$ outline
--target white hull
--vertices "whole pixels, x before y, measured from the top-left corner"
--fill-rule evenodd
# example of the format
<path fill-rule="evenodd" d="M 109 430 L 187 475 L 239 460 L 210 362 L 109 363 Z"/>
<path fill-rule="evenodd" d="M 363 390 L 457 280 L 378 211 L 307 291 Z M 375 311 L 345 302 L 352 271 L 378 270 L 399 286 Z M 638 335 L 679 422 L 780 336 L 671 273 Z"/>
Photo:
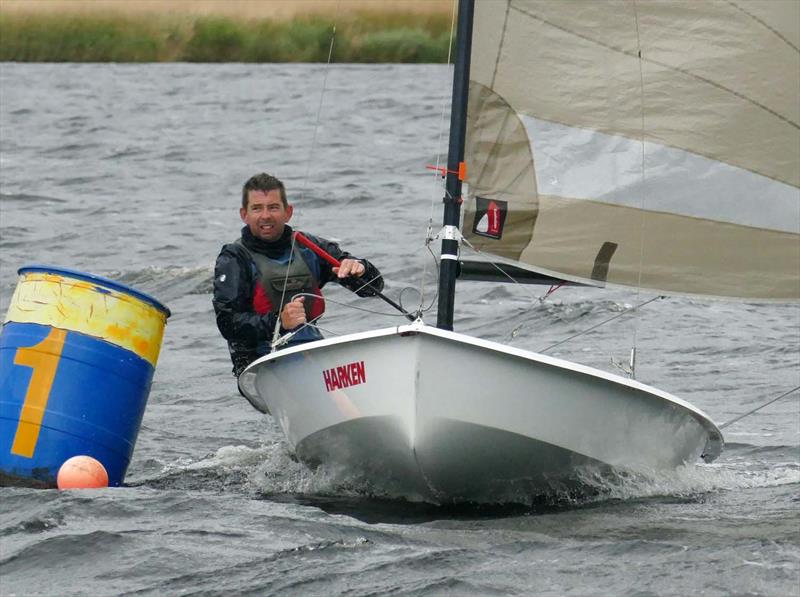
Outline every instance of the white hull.
<path fill-rule="evenodd" d="M 438 501 L 492 501 L 516 494 L 527 496 L 580 485 L 581 472 L 609 469 L 652 471 L 674 468 L 702 457 L 710 461 L 720 453 L 723 443 L 719 430 L 705 414 L 680 399 L 650 387 L 594 369 L 419 324 L 414 324 L 315 342 L 273 353 L 254 362 L 240 377 L 240 386 L 255 406 L 275 416 L 300 460 L 312 466 L 319 463 L 343 467 L 395 496 Z"/>

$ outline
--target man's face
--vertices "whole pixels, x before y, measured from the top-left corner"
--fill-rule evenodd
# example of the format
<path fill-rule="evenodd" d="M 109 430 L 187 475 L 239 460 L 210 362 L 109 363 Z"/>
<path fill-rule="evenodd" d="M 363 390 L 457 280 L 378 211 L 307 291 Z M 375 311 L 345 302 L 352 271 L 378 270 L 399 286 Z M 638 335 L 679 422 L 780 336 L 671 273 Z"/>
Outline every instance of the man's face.
<path fill-rule="evenodd" d="M 275 241 L 282 236 L 285 224 L 290 220 L 292 213 L 292 206 L 284 207 L 279 190 L 275 189 L 266 192 L 257 190 L 248 190 L 248 203 L 247 208 L 240 208 L 240 215 L 243 222 L 247 225 L 254 236 L 265 241 Z"/>

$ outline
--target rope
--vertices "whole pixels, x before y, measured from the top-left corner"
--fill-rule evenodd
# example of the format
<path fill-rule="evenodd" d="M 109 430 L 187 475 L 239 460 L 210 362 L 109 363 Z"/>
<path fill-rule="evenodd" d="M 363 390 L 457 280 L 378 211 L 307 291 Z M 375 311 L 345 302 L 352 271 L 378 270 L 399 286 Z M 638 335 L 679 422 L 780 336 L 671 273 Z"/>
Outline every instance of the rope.
<path fill-rule="evenodd" d="M 372 283 L 380 277 L 380 275 L 378 275 L 373 277 L 373 278 L 366 281 L 363 281 L 361 285 L 356 289 L 352 291 L 356 293 L 371 285 Z"/>
<path fill-rule="evenodd" d="M 348 303 L 331 299 L 326 297 L 324 302 L 330 303 L 360 311 L 376 315 L 379 315 L 389 317 L 396 317 L 406 319 L 403 314 L 396 311 L 392 312 L 386 312 L 358 306 Z M 313 295 L 298 294 L 297 296 L 315 296 Z"/>
<path fill-rule="evenodd" d="M 738 416 L 731 420 L 724 423 L 719 426 L 719 429 L 723 429 L 740 420 L 791 394 L 796 391 L 800 390 L 800 385 L 790 390 L 749 411 L 743 414 Z"/>

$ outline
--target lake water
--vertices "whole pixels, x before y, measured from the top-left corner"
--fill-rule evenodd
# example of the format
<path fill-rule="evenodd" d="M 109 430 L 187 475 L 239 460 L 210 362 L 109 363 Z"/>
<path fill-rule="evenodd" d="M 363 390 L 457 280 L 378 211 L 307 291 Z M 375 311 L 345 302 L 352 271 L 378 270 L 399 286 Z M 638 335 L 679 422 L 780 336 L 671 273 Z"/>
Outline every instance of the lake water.
<path fill-rule="evenodd" d="M 158 297 L 173 310 L 126 486 L 90 492 L 0 488 L 0 594 L 5 595 L 388 595 L 800 595 L 800 410 L 796 393 L 725 429 L 727 447 L 718 461 L 652 479 L 630 477 L 609 483 L 598 496 L 573 503 L 444 508 L 376 496 L 363 484 L 308 471 L 293 459 L 275 422 L 253 410 L 235 389 L 226 348 L 215 327 L 210 293 L 213 264 L 221 244 L 238 236 L 240 187 L 251 174 L 267 170 L 286 181 L 299 228 L 338 240 L 353 253 L 368 257 L 383 270 L 389 295 L 410 304 L 434 300 L 433 262 L 424 245 L 429 221 L 440 222 L 442 183 L 424 167 L 445 153 L 450 72 L 445 66 L 0 64 L 0 307 L 4 314 L 22 264 L 49 263 L 114 278 Z M 550 353 L 612 372 L 638 346 L 637 378 L 692 402 L 721 424 L 800 383 L 800 308 L 796 305 L 759 305 L 672 298 L 648 304 L 636 317 L 626 316 Z M 460 331 L 536 351 L 653 296 L 632 290 L 562 289 L 540 304 L 544 288 L 460 282 L 455 327 Z M 382 302 L 361 300 L 334 287 L 323 327 L 332 335 L 398 323 Z"/>

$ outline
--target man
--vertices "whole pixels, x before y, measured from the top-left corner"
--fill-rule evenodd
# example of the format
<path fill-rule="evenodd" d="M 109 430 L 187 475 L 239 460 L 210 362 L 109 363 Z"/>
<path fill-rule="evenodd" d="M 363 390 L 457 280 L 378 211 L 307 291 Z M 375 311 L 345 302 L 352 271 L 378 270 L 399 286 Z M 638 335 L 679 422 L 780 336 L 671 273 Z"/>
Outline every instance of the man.
<path fill-rule="evenodd" d="M 270 352 L 275 325 L 280 320 L 280 334 L 295 332 L 289 341 L 289 345 L 321 339 L 319 330 L 312 325 L 324 312 L 324 302 L 320 289 L 327 283 L 334 280 L 365 298 L 383 290 L 383 282 L 380 272 L 366 260 L 356 258 L 344 251 L 336 243 L 308 234 L 304 235 L 341 262 L 337 269 L 308 249 L 292 241 L 292 229 L 288 224 L 294 208 L 288 203 L 283 182 L 263 172 L 250 178 L 243 187 L 240 215 L 245 225 L 241 231 L 241 237 L 232 243 L 224 245 L 216 261 L 213 300 L 217 325 L 222 335 L 228 342 L 234 373 L 237 377 L 252 361 Z"/>

